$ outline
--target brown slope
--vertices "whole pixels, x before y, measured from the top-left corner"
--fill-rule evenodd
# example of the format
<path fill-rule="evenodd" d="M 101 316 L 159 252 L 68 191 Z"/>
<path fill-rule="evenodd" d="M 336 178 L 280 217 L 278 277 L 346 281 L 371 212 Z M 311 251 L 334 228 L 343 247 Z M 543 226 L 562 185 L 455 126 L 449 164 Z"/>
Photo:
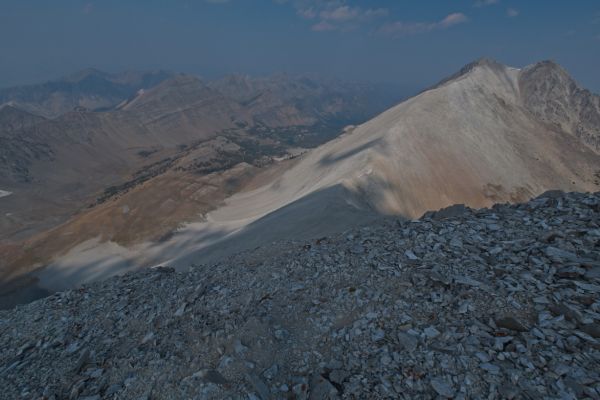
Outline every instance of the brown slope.
<path fill-rule="evenodd" d="M 236 127 L 236 123 L 246 123 L 244 110 L 237 102 L 208 87 L 199 79 L 193 76 L 180 74 L 147 91 L 140 92 L 136 97 L 121 106 L 120 109 L 136 116 L 146 125 L 158 130 L 165 130 L 173 128 L 174 126 L 197 130 L 198 134 L 197 139 L 202 138 L 203 130 L 212 131 Z"/>
<path fill-rule="evenodd" d="M 237 104 L 198 83 L 195 78 L 179 77 L 170 80 L 121 111 L 98 113 L 83 111 L 70 112 L 52 120 L 45 120 L 35 125 L 22 127 L 17 136 L 8 129 L 0 129 L 0 139 L 5 144 L 0 161 L 0 185 L 14 194 L 3 201 L 4 215 L 0 215 L 0 225 L 4 228 L 0 239 L 24 237 L 37 227 L 43 229 L 70 216 L 83 206 L 91 203 L 107 187 L 121 184 L 130 179 L 128 175 L 167 160 L 188 144 L 208 140 L 223 130 L 234 128 L 234 117 L 239 111 Z"/>

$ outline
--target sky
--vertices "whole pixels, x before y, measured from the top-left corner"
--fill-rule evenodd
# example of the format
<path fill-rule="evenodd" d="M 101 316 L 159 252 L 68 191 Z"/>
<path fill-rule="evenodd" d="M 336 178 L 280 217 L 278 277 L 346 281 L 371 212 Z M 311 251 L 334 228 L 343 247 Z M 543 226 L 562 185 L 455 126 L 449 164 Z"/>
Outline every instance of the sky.
<path fill-rule="evenodd" d="M 464 65 L 481 57 L 489 57 L 509 65 L 519 67 L 541 60 L 552 59 L 564 66 L 584 86 L 600 94 L 600 0 L 272 0 L 0 0 L 0 87 L 49 80 L 89 67 L 109 71 L 164 69 L 195 74 L 208 78 L 234 73 L 261 75 L 283 72 L 294 74 L 314 74 L 354 81 L 401 84 L 418 88 L 430 85 L 460 69 Z"/>

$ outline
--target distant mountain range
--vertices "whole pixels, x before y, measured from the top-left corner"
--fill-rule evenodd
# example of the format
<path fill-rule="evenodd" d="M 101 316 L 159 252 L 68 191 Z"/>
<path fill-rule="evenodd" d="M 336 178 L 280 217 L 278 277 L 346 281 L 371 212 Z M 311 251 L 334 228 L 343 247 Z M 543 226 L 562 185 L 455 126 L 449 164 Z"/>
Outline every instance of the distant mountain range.
<path fill-rule="evenodd" d="M 0 89 L 0 105 L 7 104 L 44 117 L 53 118 L 79 107 L 92 110 L 109 109 L 128 98 L 141 89 L 152 87 L 174 75 L 167 71 L 145 72 L 128 72 L 116 74 L 111 74 L 93 69 L 87 69 L 58 80 L 37 84 Z"/>

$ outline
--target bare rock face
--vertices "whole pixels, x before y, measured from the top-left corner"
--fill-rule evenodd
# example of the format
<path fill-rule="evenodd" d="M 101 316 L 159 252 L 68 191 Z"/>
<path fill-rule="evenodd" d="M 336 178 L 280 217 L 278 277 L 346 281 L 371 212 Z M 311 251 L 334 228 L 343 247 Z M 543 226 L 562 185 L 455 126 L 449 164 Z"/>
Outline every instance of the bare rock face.
<path fill-rule="evenodd" d="M 525 68 L 520 74 L 519 83 L 524 106 L 541 120 L 550 124 L 563 131 L 574 135 L 595 151 L 600 151 L 600 97 L 579 86 L 562 67 L 551 61 L 544 61 Z"/>

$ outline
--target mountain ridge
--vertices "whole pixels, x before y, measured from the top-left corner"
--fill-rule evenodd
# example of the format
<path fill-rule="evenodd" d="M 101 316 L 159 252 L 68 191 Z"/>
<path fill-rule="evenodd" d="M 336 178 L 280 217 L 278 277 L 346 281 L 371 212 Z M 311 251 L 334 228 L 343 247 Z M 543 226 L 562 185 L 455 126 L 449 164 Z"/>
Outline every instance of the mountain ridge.
<path fill-rule="evenodd" d="M 233 190 L 212 192 L 197 181 L 191 184 L 187 175 L 182 181 L 172 171 L 192 171 L 204 162 L 192 161 L 196 152 L 214 151 L 218 154 L 234 154 L 246 145 L 240 137 L 225 135 L 210 139 L 179 158 L 169 157 L 164 165 L 156 152 L 157 169 L 167 164 L 167 173 L 152 175 L 108 200 L 64 225 L 29 242 L 26 248 L 40 250 L 47 257 L 61 249 L 62 255 L 39 264 L 47 266 L 37 275 L 46 290 L 62 289 L 65 282 L 72 285 L 129 268 L 167 263 L 180 269 L 196 262 L 213 262 L 232 253 L 260 246 L 269 241 L 349 228 L 353 224 L 388 215 L 416 218 L 429 211 L 460 203 L 475 207 L 486 207 L 494 203 L 524 201 L 550 189 L 573 191 L 594 191 L 599 185 L 600 155 L 581 138 L 537 117 L 523 98 L 531 84 L 534 89 L 547 78 L 543 75 L 525 75 L 527 71 L 485 61 L 469 64 L 455 78 L 399 104 L 361 125 L 347 129 L 344 134 L 299 156 L 271 165 L 274 172 L 262 173 L 258 163 L 247 163 L 248 158 L 233 158 L 239 167 L 232 169 L 243 175 L 229 175 L 217 166 L 207 166 L 208 177 L 243 182 L 239 177 L 261 175 L 260 184 L 233 186 Z M 149 210 L 139 199 L 155 204 L 152 209 L 173 212 L 191 193 L 204 201 L 212 195 L 220 201 L 202 209 L 202 219 L 188 214 L 171 233 L 162 234 L 160 242 L 135 235 L 135 241 L 121 239 L 120 231 L 128 229 Z M 64 241 L 70 238 L 60 232 L 78 232 L 79 243 L 68 252 Z M 34 252 L 21 259 L 21 266 L 31 265 L 30 259 L 45 259 Z M 542 99 L 553 94 L 536 88 L 534 99 Z M 159 188 L 180 181 L 165 197 Z M 579 101 L 566 101 L 567 110 L 578 110 Z M 104 272 L 94 267 L 86 272 L 86 264 L 103 265 Z M 106 215 L 119 224 L 105 227 Z M 570 81 L 562 79 L 558 83 L 570 88 Z M 97 233 L 100 225 L 107 228 L 100 237 Z M 117 114 L 127 119 L 127 111 Z M 568 114 L 578 118 L 579 111 Z"/>
<path fill-rule="evenodd" d="M 18 107 L 35 114 L 49 118 L 54 118 L 77 107 L 83 107 L 91 109 L 106 109 L 114 106 L 140 89 L 154 86 L 173 74 L 166 71 L 136 72 L 126 72 L 118 74 L 106 73 L 93 68 L 88 68 L 55 80 L 37 84 L 33 84 L 4 88 L 0 89 L 0 104 L 9 102 Z"/>

